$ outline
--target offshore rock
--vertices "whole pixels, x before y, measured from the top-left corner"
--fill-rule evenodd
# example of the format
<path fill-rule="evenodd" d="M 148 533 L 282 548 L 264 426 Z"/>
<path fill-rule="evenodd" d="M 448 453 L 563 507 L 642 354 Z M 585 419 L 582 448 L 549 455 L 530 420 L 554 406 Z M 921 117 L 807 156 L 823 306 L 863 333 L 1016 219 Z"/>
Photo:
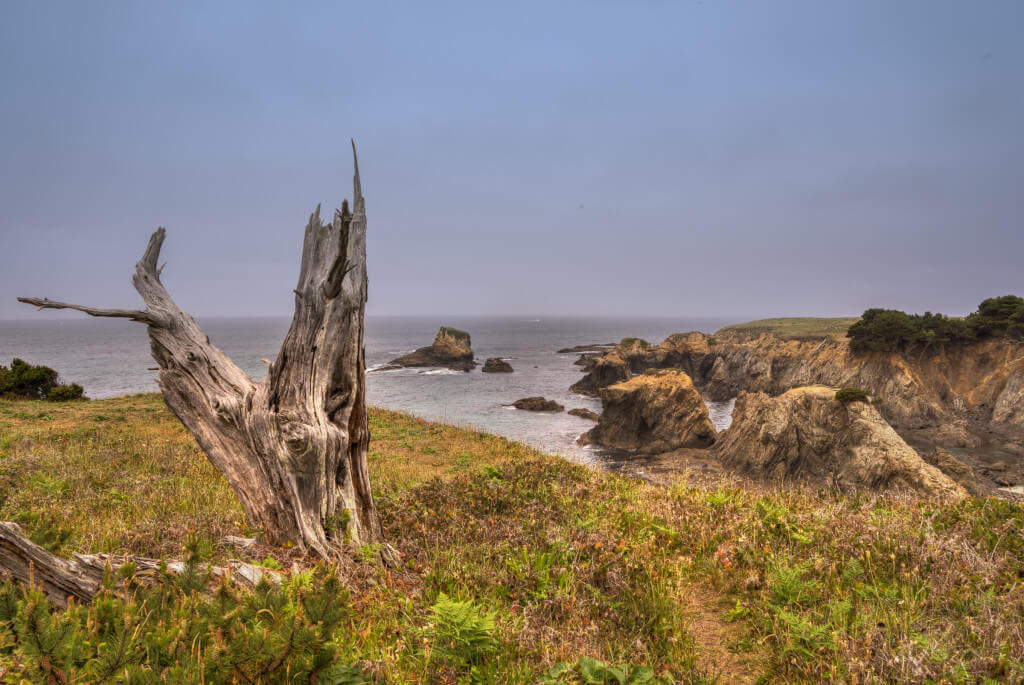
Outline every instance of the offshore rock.
<path fill-rule="evenodd" d="M 564 406 L 552 400 L 548 400 L 543 397 L 530 397 L 518 400 L 512 404 L 515 408 L 529 411 L 544 412 L 560 412 L 564 411 Z"/>
<path fill-rule="evenodd" d="M 467 372 L 476 366 L 471 347 L 471 339 L 469 333 L 450 327 L 441 327 L 432 345 L 427 347 L 422 347 L 411 353 L 390 361 L 390 365 L 402 367 L 443 367 Z"/>
<path fill-rule="evenodd" d="M 488 358 L 480 371 L 490 373 L 509 373 L 513 372 L 513 367 L 506 361 L 500 358 Z"/>
<path fill-rule="evenodd" d="M 696 448 L 707 447 L 715 441 L 716 431 L 709 417 L 708 409 L 687 374 L 673 370 L 664 370 L 642 375 L 600 390 L 603 409 L 598 425 L 579 439 L 583 444 L 599 444 L 611 448 L 655 454 L 685 447 Z"/>
<path fill-rule="evenodd" d="M 600 420 L 600 415 L 590 409 L 584 408 L 575 408 L 568 411 L 568 414 L 596 422 Z"/>

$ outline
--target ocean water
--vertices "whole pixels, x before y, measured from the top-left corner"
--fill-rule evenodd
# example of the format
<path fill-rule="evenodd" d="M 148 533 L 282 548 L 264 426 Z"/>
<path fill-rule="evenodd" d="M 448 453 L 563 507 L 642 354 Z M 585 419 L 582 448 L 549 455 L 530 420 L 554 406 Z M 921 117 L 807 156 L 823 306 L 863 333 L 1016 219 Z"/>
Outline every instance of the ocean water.
<path fill-rule="evenodd" d="M 600 411 L 600 401 L 569 392 L 568 387 L 581 377 L 581 367 L 574 365 L 577 354 L 558 354 L 558 349 L 579 345 L 615 342 L 630 335 L 658 343 L 672 333 L 697 330 L 712 332 L 733 321 L 704 318 L 560 318 L 452 317 L 367 317 L 366 325 L 367 366 L 372 368 L 419 347 L 431 344 L 440 325 L 454 326 L 470 332 L 474 353 L 481 363 L 488 357 L 503 357 L 515 368 L 512 374 L 483 374 L 479 368 L 467 373 L 441 369 L 406 369 L 375 371 L 368 373 L 368 402 L 377 406 L 404 411 L 424 418 L 485 430 L 585 463 L 599 465 L 607 455 L 575 445 L 576 438 L 595 424 L 566 413 L 534 413 L 509 407 L 519 398 L 538 395 L 561 402 L 566 408 L 584 407 Z M 145 325 L 117 319 L 49 319 L 41 312 L 36 320 L 0 321 L 0 364 L 8 365 L 13 356 L 57 369 L 63 381 L 80 383 L 90 398 L 107 398 L 129 393 L 158 391 Z M 289 317 L 263 318 L 213 318 L 197 320 L 213 342 L 256 380 L 266 375 L 265 359 L 274 359 L 289 325 Z M 732 402 L 709 403 L 712 420 L 719 429 L 729 424 Z"/>

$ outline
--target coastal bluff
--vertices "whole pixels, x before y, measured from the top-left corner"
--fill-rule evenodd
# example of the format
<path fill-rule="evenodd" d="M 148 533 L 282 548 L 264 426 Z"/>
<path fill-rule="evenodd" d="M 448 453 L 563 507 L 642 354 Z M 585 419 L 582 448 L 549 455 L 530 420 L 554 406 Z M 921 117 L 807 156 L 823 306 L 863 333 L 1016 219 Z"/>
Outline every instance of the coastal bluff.
<path fill-rule="evenodd" d="M 392 367 L 441 367 L 461 371 L 469 371 L 475 368 L 476 364 L 471 346 L 471 337 L 469 333 L 452 327 L 442 326 L 439 330 L 431 346 L 422 347 L 409 354 L 393 359 L 387 366 Z"/>
<path fill-rule="evenodd" d="M 677 368 L 689 375 L 705 400 L 726 401 L 745 391 L 776 396 L 794 388 L 817 385 L 862 388 L 876 398 L 878 412 L 906 441 L 955 448 L 995 447 L 1015 455 L 1024 455 L 1024 359 L 1020 344 L 998 337 L 922 354 L 851 351 L 845 337 L 812 335 L 785 337 L 762 330 L 725 329 L 712 335 L 697 332 L 673 334 L 657 345 L 630 338 L 586 363 L 585 375 L 569 389 L 584 395 L 599 396 L 601 390 L 651 369 Z"/>

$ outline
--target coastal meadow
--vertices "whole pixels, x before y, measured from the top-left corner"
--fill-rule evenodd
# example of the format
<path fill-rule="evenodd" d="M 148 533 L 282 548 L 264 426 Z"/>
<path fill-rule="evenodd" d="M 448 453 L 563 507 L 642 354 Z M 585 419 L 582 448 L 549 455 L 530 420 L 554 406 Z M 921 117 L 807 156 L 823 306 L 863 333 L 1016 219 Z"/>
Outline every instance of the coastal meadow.
<path fill-rule="evenodd" d="M 728 479 L 711 485 L 680 481 L 666 487 L 584 468 L 503 438 L 371 408 L 371 480 L 388 539 L 402 554 L 400 568 L 389 571 L 374 563 L 376 549 L 361 549 L 329 566 L 312 564 L 291 549 L 262 546 L 242 552 L 219 544 L 224 535 L 254 536 L 230 488 L 156 394 L 60 403 L 0 401 L 0 519 L 18 522 L 35 541 L 66 557 L 75 552 L 105 552 L 190 560 L 189 573 L 143 578 L 128 570 L 92 603 L 57 610 L 38 592 L 7 582 L 0 588 L 0 672 L 8 682 L 213 682 L 385 682 L 412 683 L 874 682 L 1014 682 L 1024 677 L 1024 508 L 1003 498 L 974 498 L 949 506 L 905 498 L 743 486 Z M 247 592 L 206 578 L 203 565 L 238 557 L 279 572 L 283 582 Z"/>

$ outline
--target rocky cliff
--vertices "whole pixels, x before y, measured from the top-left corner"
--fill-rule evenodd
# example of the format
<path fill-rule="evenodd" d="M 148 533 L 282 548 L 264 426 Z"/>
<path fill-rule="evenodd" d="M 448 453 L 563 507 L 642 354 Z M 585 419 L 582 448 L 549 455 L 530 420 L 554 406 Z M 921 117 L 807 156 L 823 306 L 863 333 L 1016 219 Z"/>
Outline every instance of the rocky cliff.
<path fill-rule="evenodd" d="M 673 371 L 664 370 L 642 375 L 621 383 L 600 390 L 603 409 L 598 425 L 580 438 L 582 444 L 598 444 L 617 449 L 634 450 L 655 453 L 686 447 L 706 447 L 714 442 L 716 432 L 710 420 L 707 408 L 688 375 Z"/>
<path fill-rule="evenodd" d="M 468 371 L 475 367 L 471 345 L 471 338 L 469 333 L 450 327 L 441 327 L 432 345 L 420 348 L 411 353 L 392 360 L 389 365 L 405 367 L 444 367 L 464 371 Z"/>
<path fill-rule="evenodd" d="M 688 374 L 707 400 L 725 400 L 744 391 L 777 395 L 796 387 L 815 385 L 863 388 L 880 400 L 876 406 L 884 418 L 907 440 L 956 447 L 973 447 L 992 444 L 1016 454 L 1024 454 L 1024 346 L 1007 340 L 993 339 L 929 353 L 905 356 L 898 353 L 851 353 L 844 339 L 784 339 L 760 332 L 725 331 L 711 336 L 699 333 L 674 334 L 658 345 L 641 345 L 630 339 L 593 360 L 590 370 L 571 390 L 594 396 L 602 389 L 651 368 L 677 368 Z"/>
<path fill-rule="evenodd" d="M 927 463 L 894 431 L 870 402 L 841 402 L 835 398 L 836 388 L 813 386 L 792 389 L 775 398 L 759 392 L 740 392 L 736 402 L 732 426 L 721 434 L 712 451 L 722 463 L 747 475 L 776 480 L 826 483 L 844 490 L 865 489 L 873 491 L 906 491 L 947 501 L 962 499 L 968 494 L 965 489 L 934 466 Z"/>

